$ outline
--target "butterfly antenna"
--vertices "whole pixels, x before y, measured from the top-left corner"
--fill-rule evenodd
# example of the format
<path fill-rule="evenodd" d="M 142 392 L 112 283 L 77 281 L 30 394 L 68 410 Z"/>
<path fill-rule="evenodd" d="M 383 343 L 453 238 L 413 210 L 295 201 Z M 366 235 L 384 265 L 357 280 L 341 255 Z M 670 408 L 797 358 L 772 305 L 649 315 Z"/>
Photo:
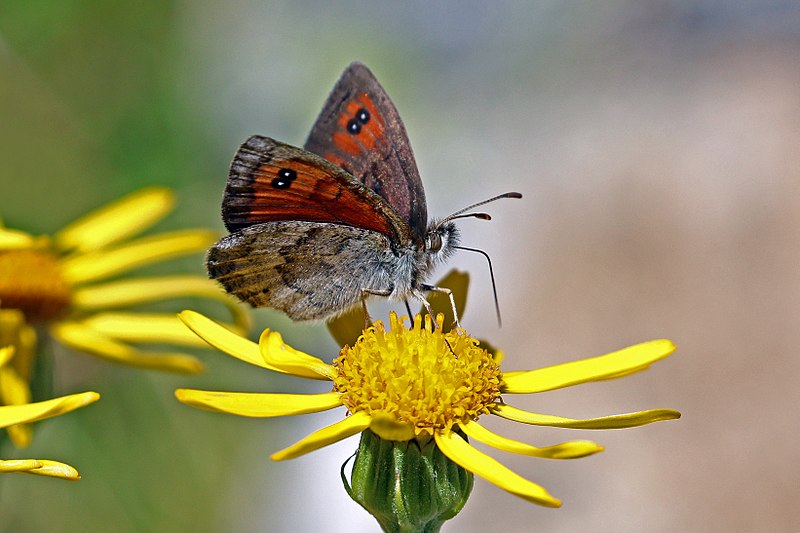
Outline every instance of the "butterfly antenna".
<path fill-rule="evenodd" d="M 508 192 L 474 204 L 459 210 L 439 222 L 439 226 L 452 220 L 459 218 L 473 217 L 486 220 L 490 220 L 491 218 L 488 214 L 484 213 L 463 214 L 468 211 L 475 208 L 503 198 L 522 198 L 522 194 L 517 192 Z"/>
<path fill-rule="evenodd" d="M 456 249 L 475 252 L 479 253 L 485 257 L 488 263 L 492 287 L 493 291 L 493 295 L 496 312 L 498 327 L 502 327 L 502 321 L 498 299 L 492 264 L 490 257 L 485 251 L 479 249 L 460 246 L 455 246 Z"/>
<path fill-rule="evenodd" d="M 468 218 L 478 218 L 484 220 L 491 220 L 491 216 L 487 213 L 481 212 L 474 213 L 465 213 L 456 215 L 452 215 L 446 218 L 444 221 L 445 222 L 451 221 L 455 219 Z"/>

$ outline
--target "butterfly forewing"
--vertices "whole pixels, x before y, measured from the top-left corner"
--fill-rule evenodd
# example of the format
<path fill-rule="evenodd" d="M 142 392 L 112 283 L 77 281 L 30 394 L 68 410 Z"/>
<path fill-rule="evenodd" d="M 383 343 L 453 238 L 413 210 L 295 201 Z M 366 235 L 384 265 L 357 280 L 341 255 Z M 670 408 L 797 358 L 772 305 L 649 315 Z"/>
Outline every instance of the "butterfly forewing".
<path fill-rule="evenodd" d="M 423 187 L 404 126 L 392 101 L 367 67 L 357 61 L 347 68 L 335 86 L 314 125 L 304 147 L 345 170 L 385 200 L 406 224 L 414 242 L 420 242 L 424 236 L 427 224 L 427 209 Z"/>
<path fill-rule="evenodd" d="M 383 234 L 395 242 L 405 242 L 409 239 L 407 227 L 379 197 L 340 168 L 307 151 L 262 136 L 251 136 L 239 149 L 231 166 L 223 203 L 223 219 L 226 226 L 232 232 L 260 223 L 274 221 L 286 221 L 329 222 L 361 228 Z"/>

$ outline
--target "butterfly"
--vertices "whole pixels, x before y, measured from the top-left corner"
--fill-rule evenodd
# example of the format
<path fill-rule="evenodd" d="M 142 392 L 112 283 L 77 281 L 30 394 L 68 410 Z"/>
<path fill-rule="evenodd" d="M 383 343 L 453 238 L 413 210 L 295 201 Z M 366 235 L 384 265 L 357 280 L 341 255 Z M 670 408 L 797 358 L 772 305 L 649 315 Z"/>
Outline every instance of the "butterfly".
<path fill-rule="evenodd" d="M 279 309 L 295 320 L 331 319 L 349 310 L 371 294 L 407 301 L 409 297 L 418 298 L 431 312 L 423 291 L 450 291 L 423 283 L 438 263 L 442 263 L 458 248 L 459 232 L 452 220 L 467 216 L 490 218 L 485 213 L 464 213 L 481 202 L 439 221 L 428 222 L 424 189 L 403 123 L 392 101 L 369 69 L 357 61 L 348 66 L 331 92 L 302 149 L 264 136 L 252 135 L 238 148 L 229 171 L 222 204 L 223 223 L 230 232 L 210 249 L 206 259 L 207 272 L 230 293 L 253 306 Z M 507 193 L 498 197 L 521 197 L 520 193 Z"/>

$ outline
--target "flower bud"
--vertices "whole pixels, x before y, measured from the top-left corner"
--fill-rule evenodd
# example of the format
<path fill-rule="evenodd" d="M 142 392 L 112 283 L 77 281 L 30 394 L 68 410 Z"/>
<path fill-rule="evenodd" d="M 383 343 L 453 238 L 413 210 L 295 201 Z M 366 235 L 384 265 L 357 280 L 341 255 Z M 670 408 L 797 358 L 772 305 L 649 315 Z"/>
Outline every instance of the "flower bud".
<path fill-rule="evenodd" d="M 413 532 L 437 533 L 443 523 L 457 514 L 467 501 L 473 485 L 473 474 L 448 459 L 438 448 L 432 438 L 425 436 L 405 441 L 384 440 L 371 431 L 367 430 L 362 433 L 359 448 L 356 454 L 351 479 L 351 486 L 343 479 L 350 496 L 376 518 L 383 530 L 388 533 Z"/>

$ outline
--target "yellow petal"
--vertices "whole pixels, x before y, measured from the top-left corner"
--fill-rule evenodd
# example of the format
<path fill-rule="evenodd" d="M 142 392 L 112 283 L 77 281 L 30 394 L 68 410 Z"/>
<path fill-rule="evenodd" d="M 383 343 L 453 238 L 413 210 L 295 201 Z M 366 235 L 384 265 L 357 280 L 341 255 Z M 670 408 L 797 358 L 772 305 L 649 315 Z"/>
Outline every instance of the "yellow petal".
<path fill-rule="evenodd" d="M 126 307 L 176 298 L 189 297 L 207 298 L 222 302 L 228 307 L 238 326 L 245 330 L 249 328 L 249 314 L 214 282 L 207 278 L 194 275 L 175 275 L 171 276 L 122 280 L 78 288 L 73 292 L 71 303 L 74 309 L 81 311 L 92 311 L 101 309 Z"/>
<path fill-rule="evenodd" d="M 403 423 L 398 421 L 392 416 L 385 414 L 379 414 L 372 416 L 369 428 L 374 433 L 384 440 L 404 442 L 412 439 L 416 436 L 414 426 L 407 423 Z"/>
<path fill-rule="evenodd" d="M 0 228 L 0 250 L 9 250 L 29 248 L 33 247 L 36 243 L 36 239 L 33 235 L 20 231 Z"/>
<path fill-rule="evenodd" d="M 15 348 L 14 357 L 11 363 L 23 379 L 30 381 L 36 364 L 36 349 L 37 337 L 36 330 L 27 324 L 19 330 Z"/>
<path fill-rule="evenodd" d="M 176 389 L 175 394 L 177 399 L 187 405 L 212 411 L 251 417 L 272 417 L 296 415 L 325 411 L 342 405 L 340 393 L 307 394 L 280 394 L 223 392 L 188 389 Z"/>
<path fill-rule="evenodd" d="M 117 340 L 138 343 L 166 343 L 202 347 L 207 347 L 206 343 L 185 326 L 175 314 L 141 313 L 109 313 L 95 314 L 81 321 L 85 325 L 102 334 Z"/>
<path fill-rule="evenodd" d="M 11 365 L 0 368 L 0 397 L 4 405 L 13 405 L 27 403 L 31 400 L 31 391 L 28 383 Z"/>
<path fill-rule="evenodd" d="M 5 406 L 0 407 L 0 428 L 6 427 L 15 424 L 27 422 L 35 422 L 44 419 L 60 415 L 89 404 L 99 399 L 100 395 L 95 392 L 84 392 L 61 397 L 49 400 L 21 405 Z"/>
<path fill-rule="evenodd" d="M 369 427 L 370 421 L 370 416 L 363 411 L 355 413 L 341 421 L 314 432 L 293 445 L 273 454 L 270 458 L 276 461 L 292 459 L 334 443 L 361 432 Z"/>
<path fill-rule="evenodd" d="M 189 310 L 185 310 L 178 314 L 179 319 L 192 331 L 209 345 L 243 361 L 263 368 L 282 373 L 287 372 L 265 362 L 261 354 L 258 344 L 229 330 L 225 327 L 199 313 Z"/>
<path fill-rule="evenodd" d="M 7 346 L 0 348 L 0 367 L 4 366 L 4 365 L 10 361 L 14 354 L 14 346 Z"/>
<path fill-rule="evenodd" d="M 138 367 L 176 372 L 193 374 L 201 372 L 204 368 L 203 364 L 193 356 L 179 353 L 143 352 L 109 337 L 78 321 L 64 321 L 53 325 L 50 329 L 52 335 L 64 344 L 78 351 L 95 355 L 114 362 Z"/>
<path fill-rule="evenodd" d="M 553 459 L 571 459 L 583 457 L 602 451 L 603 447 L 591 441 L 585 440 L 574 440 L 547 447 L 535 447 L 525 443 L 503 437 L 492 432 L 473 420 L 466 423 L 459 423 L 460 427 L 469 437 L 485 444 L 504 451 L 523 455 Z"/>
<path fill-rule="evenodd" d="M 323 379 L 332 380 L 336 373 L 335 368 L 318 358 L 299 351 L 283 343 L 282 336 L 278 333 L 265 329 L 260 338 L 259 345 L 262 356 L 267 363 L 295 376 L 313 379 Z"/>
<path fill-rule="evenodd" d="M 662 339 L 646 342 L 605 355 L 529 371 L 503 373 L 504 392 L 524 394 L 542 392 L 587 382 L 620 377 L 646 369 L 652 363 L 666 357 L 675 351 L 676 347 L 671 341 Z"/>
<path fill-rule="evenodd" d="M 441 433 L 437 432 L 434 436 L 437 445 L 444 455 L 455 463 L 494 484 L 506 491 L 533 503 L 550 507 L 561 507 L 561 501 L 553 497 L 542 487 L 520 476 L 495 460 L 472 447 L 462 438 L 454 432 Z"/>
<path fill-rule="evenodd" d="M 15 405 L 28 404 L 31 399 L 31 393 L 29 385 L 11 365 L 6 367 L 0 367 L 0 404 L 8 406 Z M 32 439 L 32 428 L 27 424 L 16 424 L 11 426 L 7 427 L 8 434 L 11 441 L 14 446 L 19 449 L 26 448 L 30 443 Z"/>
<path fill-rule="evenodd" d="M 64 228 L 54 236 L 56 244 L 62 250 L 76 249 L 81 252 L 91 251 L 121 240 L 143 231 L 164 217 L 174 206 L 174 196 L 170 190 L 159 187 L 151 187 L 133 193 L 88 214 Z"/>
<path fill-rule="evenodd" d="M 79 480 L 80 476 L 77 470 L 71 466 L 63 463 L 47 460 L 38 460 L 28 459 L 26 460 L 0 460 L 0 473 L 14 472 L 34 474 L 70 480 Z"/>
<path fill-rule="evenodd" d="M 659 421 L 677 419 L 681 416 L 678 411 L 667 409 L 657 409 L 609 416 L 589 419 L 572 419 L 548 415 L 532 413 L 506 405 L 497 404 L 490 408 L 492 413 L 510 420 L 533 425 L 579 429 L 621 429 L 640 426 Z"/>
<path fill-rule="evenodd" d="M 35 362 L 36 350 L 36 330 L 27 323 L 24 314 L 19 309 L 0 309 L 0 345 L 13 348 L 13 357 L 8 364 L 14 368 L 24 380 L 30 380 Z"/>
<path fill-rule="evenodd" d="M 73 256 L 62 261 L 62 273 L 67 281 L 72 284 L 80 284 L 113 276 L 139 267 L 185 255 L 204 251 L 216 241 L 216 233 L 204 230 L 183 230 L 141 238 L 115 247 Z"/>
<path fill-rule="evenodd" d="M 41 461 L 33 459 L 18 459 L 14 460 L 0 460 L 0 473 L 25 472 L 42 467 L 43 463 Z"/>

